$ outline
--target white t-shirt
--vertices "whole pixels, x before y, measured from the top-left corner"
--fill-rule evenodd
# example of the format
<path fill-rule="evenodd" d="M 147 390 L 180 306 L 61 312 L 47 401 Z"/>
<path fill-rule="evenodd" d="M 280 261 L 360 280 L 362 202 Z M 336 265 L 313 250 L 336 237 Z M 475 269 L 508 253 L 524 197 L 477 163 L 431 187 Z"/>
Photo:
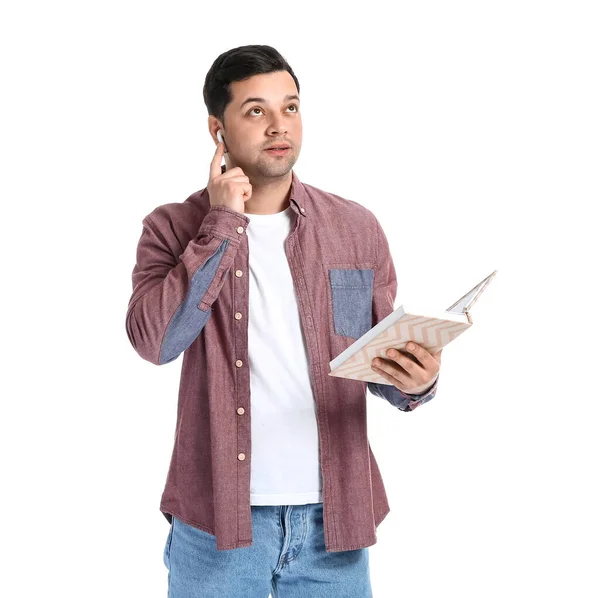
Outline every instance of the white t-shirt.
<path fill-rule="evenodd" d="M 296 213 L 289 207 L 284 211 L 273 214 L 246 214 L 250 220 L 246 230 L 249 244 L 249 302 L 248 343 L 251 393 L 251 475 L 250 505 L 290 505 L 322 502 L 322 480 L 320 466 L 316 406 L 310 382 L 308 356 L 301 326 L 298 306 L 289 265 L 283 244 L 295 224 Z"/>

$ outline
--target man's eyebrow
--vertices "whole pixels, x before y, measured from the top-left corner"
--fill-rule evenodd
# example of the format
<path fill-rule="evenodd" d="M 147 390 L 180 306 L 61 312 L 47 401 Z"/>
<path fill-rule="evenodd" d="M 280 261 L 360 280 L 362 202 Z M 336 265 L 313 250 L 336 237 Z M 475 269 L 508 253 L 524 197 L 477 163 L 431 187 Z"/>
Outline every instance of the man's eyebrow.
<path fill-rule="evenodd" d="M 259 97 L 248 97 L 240 106 L 240 110 L 246 103 L 257 102 L 267 103 L 267 100 L 263 98 Z M 295 99 L 299 101 L 301 99 L 296 95 L 287 95 L 284 97 L 284 101 L 289 101 Z"/>

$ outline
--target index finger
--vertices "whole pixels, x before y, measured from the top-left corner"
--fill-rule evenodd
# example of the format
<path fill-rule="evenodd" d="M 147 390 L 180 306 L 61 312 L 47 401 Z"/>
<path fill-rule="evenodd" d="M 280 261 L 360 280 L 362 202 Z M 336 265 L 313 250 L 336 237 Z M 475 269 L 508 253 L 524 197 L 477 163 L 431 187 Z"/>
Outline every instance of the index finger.
<path fill-rule="evenodd" d="M 211 180 L 222 174 L 221 169 L 221 160 L 224 153 L 224 145 L 222 142 L 218 142 L 215 153 L 211 162 L 210 167 L 209 175 Z"/>
<path fill-rule="evenodd" d="M 428 363 L 431 365 L 431 363 L 436 361 L 430 352 L 420 345 L 414 342 L 415 341 L 410 341 L 405 345 L 405 349 L 415 356 L 424 367 L 426 367 Z"/>

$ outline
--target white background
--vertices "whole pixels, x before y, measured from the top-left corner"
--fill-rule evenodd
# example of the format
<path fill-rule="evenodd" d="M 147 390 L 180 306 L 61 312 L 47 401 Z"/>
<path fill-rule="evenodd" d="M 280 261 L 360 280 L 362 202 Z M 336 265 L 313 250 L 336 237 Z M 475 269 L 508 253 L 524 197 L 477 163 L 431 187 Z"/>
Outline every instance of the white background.
<path fill-rule="evenodd" d="M 305 142 L 295 169 L 302 181 L 363 204 L 377 214 L 390 243 L 399 281 L 396 307 L 408 300 L 433 300 L 443 310 L 494 270 L 499 272 L 472 310 L 474 326 L 444 350 L 437 397 L 411 414 L 368 394 L 369 434 L 392 506 L 369 553 L 375 598 L 600 596 L 598 484 L 597 293 L 600 107 L 598 15 L 593 2 L 520 1 L 317 3 L 120 2 L 6 2 L 0 14 L 3 307 L 2 444 L 2 596 L 166 597 L 168 575 L 162 559 L 169 524 L 158 509 L 172 449 L 181 359 L 159 368 L 141 359 L 127 341 L 125 317 L 142 218 L 160 204 L 183 200 L 206 185 L 213 147 L 201 92 L 207 70 L 220 53 L 242 44 L 272 44 L 288 60 L 300 81 Z"/>

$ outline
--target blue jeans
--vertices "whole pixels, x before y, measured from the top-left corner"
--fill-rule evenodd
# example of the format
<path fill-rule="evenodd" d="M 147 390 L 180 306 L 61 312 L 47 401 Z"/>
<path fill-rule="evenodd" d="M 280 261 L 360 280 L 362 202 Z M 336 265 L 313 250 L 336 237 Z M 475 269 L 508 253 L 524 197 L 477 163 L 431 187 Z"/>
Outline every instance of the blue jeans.
<path fill-rule="evenodd" d="M 323 503 L 305 505 L 251 506 L 253 546 L 220 551 L 216 549 L 216 537 L 173 518 L 164 550 L 163 561 L 168 570 L 168 598 L 268 598 L 269 594 L 274 598 L 372 598 L 370 579 L 368 548 L 339 552 L 326 552 L 323 527 Z"/>

